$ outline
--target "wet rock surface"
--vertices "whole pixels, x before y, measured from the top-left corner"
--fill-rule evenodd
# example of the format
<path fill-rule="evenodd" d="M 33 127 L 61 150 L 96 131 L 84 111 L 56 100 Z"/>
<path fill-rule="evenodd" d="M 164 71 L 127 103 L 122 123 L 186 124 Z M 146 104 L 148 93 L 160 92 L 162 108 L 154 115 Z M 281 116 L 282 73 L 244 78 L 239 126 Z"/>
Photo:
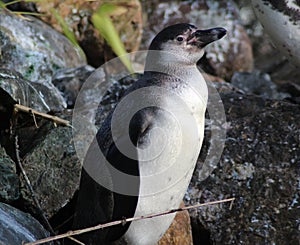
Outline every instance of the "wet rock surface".
<path fill-rule="evenodd" d="M 186 196 L 186 204 L 194 204 L 198 202 L 206 202 L 231 197 L 236 197 L 233 207 L 230 211 L 227 204 L 212 206 L 190 211 L 192 221 L 194 242 L 196 244 L 297 244 L 300 238 L 299 227 L 300 223 L 299 216 L 299 206 L 300 142 L 299 114 L 300 110 L 299 104 L 293 104 L 275 100 L 268 100 L 255 96 L 232 93 L 220 94 L 225 107 L 228 127 L 224 151 L 218 166 L 206 180 L 199 182 L 198 178 L 203 163 L 199 162 Z M 205 145 L 200 159 L 205 158 Z"/>
<path fill-rule="evenodd" d="M 45 230 L 41 224 L 29 214 L 20 211 L 13 207 L 3 203 L 0 203 L 0 245 L 17 244 L 22 244 L 25 242 L 33 242 L 39 239 L 45 238 L 45 237 L 49 236 L 49 232 Z M 53 244 L 52 242 L 45 244 Z"/>

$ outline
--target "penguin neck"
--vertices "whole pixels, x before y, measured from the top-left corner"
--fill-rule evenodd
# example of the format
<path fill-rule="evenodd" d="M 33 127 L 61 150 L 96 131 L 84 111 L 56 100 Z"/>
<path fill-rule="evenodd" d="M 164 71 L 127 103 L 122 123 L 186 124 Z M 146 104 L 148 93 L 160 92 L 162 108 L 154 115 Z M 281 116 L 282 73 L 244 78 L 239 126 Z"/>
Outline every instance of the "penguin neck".
<path fill-rule="evenodd" d="M 201 76 L 200 72 L 196 66 L 197 58 L 192 59 L 180 56 L 180 55 L 169 52 L 163 51 L 157 51 L 149 50 L 146 60 L 145 69 L 145 75 L 149 72 L 153 72 L 164 73 L 164 74 L 176 77 L 188 83 L 195 81 L 195 77 Z"/>
<path fill-rule="evenodd" d="M 195 79 L 195 77 L 200 76 L 201 76 L 201 74 L 196 65 L 197 64 L 189 64 L 177 62 L 171 62 L 165 63 L 167 62 L 160 62 L 159 60 L 153 63 L 147 63 L 146 61 L 145 70 L 145 74 L 153 72 L 163 73 L 180 79 L 188 83 L 194 83 Z"/>

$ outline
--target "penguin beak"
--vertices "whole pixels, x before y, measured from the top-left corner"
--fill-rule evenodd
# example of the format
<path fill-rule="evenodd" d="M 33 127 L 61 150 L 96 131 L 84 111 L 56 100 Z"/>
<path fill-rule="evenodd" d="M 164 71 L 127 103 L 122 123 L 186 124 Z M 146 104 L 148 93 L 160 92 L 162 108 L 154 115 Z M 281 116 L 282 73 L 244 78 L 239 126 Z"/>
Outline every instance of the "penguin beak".
<path fill-rule="evenodd" d="M 187 42 L 188 44 L 192 44 L 202 48 L 211 43 L 220 39 L 224 36 L 225 36 L 227 32 L 226 29 L 220 27 L 216 27 L 218 28 L 214 28 L 205 30 L 197 30 L 190 35 Z"/>

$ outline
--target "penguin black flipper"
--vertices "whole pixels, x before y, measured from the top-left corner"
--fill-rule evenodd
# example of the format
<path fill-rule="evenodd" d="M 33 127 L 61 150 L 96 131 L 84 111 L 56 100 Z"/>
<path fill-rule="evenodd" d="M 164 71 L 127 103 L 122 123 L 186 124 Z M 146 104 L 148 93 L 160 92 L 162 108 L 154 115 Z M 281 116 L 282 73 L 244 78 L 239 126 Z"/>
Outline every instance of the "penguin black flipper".
<path fill-rule="evenodd" d="M 90 171 L 88 167 L 83 167 L 81 174 L 80 187 L 80 191 L 78 194 L 76 209 L 74 217 L 73 230 L 85 228 L 97 225 L 101 223 L 106 223 L 110 221 L 110 217 L 109 215 L 111 212 L 113 203 L 112 200 L 113 199 L 112 194 L 109 190 L 102 186 L 97 183 L 91 176 L 89 172 Z M 99 230 L 80 235 L 78 239 L 86 244 L 104 244 L 107 236 L 107 230 L 103 229 L 104 230 Z M 93 153 L 95 149 L 98 149 L 98 144 L 96 140 L 94 140 L 91 145 L 87 153 L 87 157 L 86 162 L 93 162 L 94 158 L 98 160 L 98 155 Z"/>
<path fill-rule="evenodd" d="M 109 163 L 114 167 L 123 173 L 133 176 L 138 177 L 127 183 L 120 183 L 121 180 L 119 178 L 112 175 L 113 184 L 119 183 L 117 185 L 122 184 L 126 185 L 127 184 L 126 188 L 130 189 L 131 195 L 122 194 L 114 192 L 113 195 L 114 204 L 113 211 L 112 220 L 118 220 L 126 218 L 130 218 L 134 216 L 136 209 L 138 200 L 140 180 L 139 175 L 139 164 L 137 151 L 135 151 L 133 156 L 129 157 L 125 156 L 118 148 L 114 142 L 110 147 L 106 156 Z M 153 118 L 155 114 L 155 110 L 152 106 L 141 110 L 136 113 L 131 120 L 129 126 L 129 136 L 134 146 L 138 147 L 139 142 L 143 137 L 151 128 Z M 121 236 L 125 234 L 129 227 L 132 222 L 128 222 L 124 225 L 120 225 L 109 228 L 108 237 L 111 242 L 112 241 L 118 240 Z M 118 145 L 124 143 L 122 137 Z"/>
<path fill-rule="evenodd" d="M 103 146 L 101 134 L 99 132 L 91 145 L 86 156 L 85 166 L 82 170 L 80 186 L 80 190 L 77 202 L 77 206 L 74 219 L 73 229 L 78 229 L 85 228 L 114 221 L 133 217 L 136 209 L 139 192 L 139 182 L 138 173 L 139 175 L 138 161 L 125 156 L 125 155 L 120 152 L 115 143 L 111 144 L 105 155 L 107 162 L 99 162 L 101 158 L 98 155 Z M 107 245 L 114 241 L 119 239 L 127 230 L 130 224 L 130 221 L 124 225 L 119 225 L 87 233 L 79 236 L 79 240 L 87 244 L 94 245 L 103 244 Z M 113 187 L 122 185 L 126 188 L 130 188 L 130 193 L 133 195 L 127 195 L 112 191 L 103 186 L 99 183 L 90 175 L 92 170 L 101 172 L 110 179 L 109 182 L 111 182 Z M 137 176 L 134 180 L 129 183 L 126 182 L 126 178 L 119 178 L 119 175 L 115 175 L 111 170 L 112 167 L 125 174 Z M 94 169 L 87 165 L 96 161 L 98 163 Z M 108 163 L 112 166 L 107 166 Z"/>
<path fill-rule="evenodd" d="M 130 158 L 121 153 L 117 147 L 114 142 L 110 147 L 107 155 L 107 159 L 110 164 L 115 168 L 120 171 L 126 174 L 131 175 L 137 176 L 134 182 L 128 183 L 130 189 L 131 195 L 122 194 L 117 192 L 113 192 L 113 208 L 112 221 L 125 219 L 133 217 L 135 212 L 138 200 L 139 188 L 139 180 L 138 176 L 139 174 L 138 161 Z M 108 237 L 107 241 L 114 241 L 120 238 L 127 230 L 131 222 L 129 222 L 124 225 L 119 225 L 109 228 Z M 123 181 L 116 176 L 112 175 L 112 181 L 113 185 L 122 185 L 126 186 L 126 183 L 119 183 Z"/>

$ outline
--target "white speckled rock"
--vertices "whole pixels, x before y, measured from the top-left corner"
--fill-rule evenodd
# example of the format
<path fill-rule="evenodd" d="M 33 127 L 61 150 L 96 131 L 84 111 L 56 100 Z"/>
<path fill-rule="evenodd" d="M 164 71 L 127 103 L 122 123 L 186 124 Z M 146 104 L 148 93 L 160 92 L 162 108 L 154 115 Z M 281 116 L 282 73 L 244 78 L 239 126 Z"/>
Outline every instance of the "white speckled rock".
<path fill-rule="evenodd" d="M 265 30 L 270 36 L 272 40 L 278 49 L 289 59 L 298 67 L 300 67 L 300 5 L 299 1 L 289 0 L 282 1 L 274 0 L 252 0 L 253 7 L 258 19 L 259 19 Z"/>

